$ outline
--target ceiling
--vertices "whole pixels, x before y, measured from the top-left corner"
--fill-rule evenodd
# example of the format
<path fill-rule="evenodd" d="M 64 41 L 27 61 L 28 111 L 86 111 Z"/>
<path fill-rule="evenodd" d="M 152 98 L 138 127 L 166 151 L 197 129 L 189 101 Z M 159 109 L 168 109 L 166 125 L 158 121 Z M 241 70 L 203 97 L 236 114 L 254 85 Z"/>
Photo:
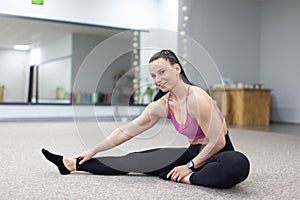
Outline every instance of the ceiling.
<path fill-rule="evenodd" d="M 105 27 L 93 25 L 89 25 L 74 23 L 63 22 L 46 20 L 35 19 L 18 17 L 6 16 L 0 16 L 0 48 L 12 49 L 13 45 L 20 44 L 27 44 L 31 46 L 39 46 L 46 43 L 50 42 L 60 37 L 67 35 L 67 34 L 78 33 L 94 35 L 99 35 L 108 37 L 116 34 L 127 29 L 114 28 L 110 27 Z"/>

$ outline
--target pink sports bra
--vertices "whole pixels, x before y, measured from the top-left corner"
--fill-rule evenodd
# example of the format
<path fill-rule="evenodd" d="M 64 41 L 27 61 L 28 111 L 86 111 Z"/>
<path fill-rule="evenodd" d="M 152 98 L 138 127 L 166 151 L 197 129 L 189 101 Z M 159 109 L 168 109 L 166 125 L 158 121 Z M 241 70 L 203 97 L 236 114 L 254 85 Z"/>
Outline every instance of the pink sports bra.
<path fill-rule="evenodd" d="M 186 110 L 187 114 L 186 116 L 186 120 L 185 124 L 182 125 L 176 121 L 175 117 L 170 108 L 169 99 L 170 101 L 170 95 L 169 93 L 168 100 L 168 118 L 170 118 L 176 130 L 180 133 L 186 136 L 191 140 L 193 140 L 202 139 L 206 137 L 198 123 L 189 113 L 187 107 L 188 97 L 190 86 L 189 86 L 187 91 L 186 98 Z M 222 115 L 219 110 L 219 114 L 222 122 L 223 124 L 224 119 L 223 115 Z"/>

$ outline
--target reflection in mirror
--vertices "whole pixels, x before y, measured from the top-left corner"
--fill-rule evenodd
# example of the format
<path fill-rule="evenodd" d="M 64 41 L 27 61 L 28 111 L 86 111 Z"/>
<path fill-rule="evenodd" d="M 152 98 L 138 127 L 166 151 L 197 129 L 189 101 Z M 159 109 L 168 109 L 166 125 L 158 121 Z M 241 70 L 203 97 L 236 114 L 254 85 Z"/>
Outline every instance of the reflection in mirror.
<path fill-rule="evenodd" d="M 80 53 L 82 49 L 89 48 L 88 44 L 92 44 L 92 42 L 86 42 L 87 38 L 81 35 L 77 35 L 74 41 L 74 50 L 73 59 L 73 69 L 76 68 L 77 74 L 73 73 L 72 77 L 73 88 L 72 92 L 73 98 L 73 103 L 80 104 L 95 104 L 124 104 L 128 105 L 133 103 L 133 100 L 129 100 L 134 93 L 132 78 L 127 79 L 128 72 L 132 70 L 136 64 L 139 65 L 139 57 L 136 59 L 133 51 L 133 35 L 136 31 L 126 31 L 115 35 L 104 41 L 103 43 L 96 41 L 93 51 L 88 50 L 86 55 Z M 125 49 L 125 51 L 119 54 L 114 50 Z M 117 41 L 117 46 L 111 44 L 111 41 Z M 128 84 L 128 88 L 126 91 L 123 86 Z M 119 82 L 123 83 L 122 87 L 119 87 Z"/>
<path fill-rule="evenodd" d="M 27 87 L 27 83 L 26 79 L 28 70 L 27 72 L 26 68 L 28 67 L 29 59 L 29 52 L 17 51 L 12 49 L 8 49 L 1 47 L 0 48 L 0 102 L 26 102 L 25 96 L 25 92 Z M 0 38 L 2 38 L 1 35 L 1 30 L 0 33 Z"/>
<path fill-rule="evenodd" d="M 97 63 L 97 67 L 106 67 L 105 75 L 99 79 L 99 83 L 96 89 L 89 88 L 89 77 L 82 84 L 80 91 L 72 91 L 72 87 L 78 72 L 82 63 L 86 57 L 96 46 L 110 37 L 126 30 L 127 29 L 97 26 L 93 25 L 44 20 L 3 15 L 0 15 L 0 102 L 4 102 L 17 103 L 21 102 L 25 103 L 29 100 L 32 103 L 100 103 L 98 104 L 108 103 L 108 100 L 104 101 L 103 94 L 112 94 L 117 77 L 132 69 L 138 61 L 139 56 L 133 51 L 119 57 L 108 66 L 102 66 L 101 63 Z M 127 38 L 122 38 L 122 45 L 129 45 L 133 46 L 133 42 L 139 42 L 139 36 L 138 31 L 131 31 Z M 134 103 L 133 88 L 128 90 L 127 94 L 119 93 L 126 96 L 126 101 L 130 98 L 130 103 Z M 29 49 L 24 51 L 12 49 L 16 44 L 29 45 Z M 30 66 L 37 66 L 38 72 L 31 78 L 29 72 Z M 30 77 L 33 83 L 31 88 L 32 94 L 28 100 L 30 83 Z M 132 88 L 135 85 L 131 83 Z"/>

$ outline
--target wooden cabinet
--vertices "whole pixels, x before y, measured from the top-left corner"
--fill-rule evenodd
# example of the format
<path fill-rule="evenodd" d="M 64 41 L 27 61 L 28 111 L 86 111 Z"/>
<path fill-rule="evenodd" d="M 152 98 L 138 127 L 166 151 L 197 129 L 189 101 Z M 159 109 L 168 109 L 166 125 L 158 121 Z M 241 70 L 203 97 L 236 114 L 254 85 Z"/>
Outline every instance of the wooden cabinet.
<path fill-rule="evenodd" d="M 5 86 L 4 85 L 0 85 L 0 101 L 1 103 L 4 99 L 4 92 Z"/>
<path fill-rule="evenodd" d="M 272 90 L 266 89 L 230 89 L 220 90 L 216 89 L 210 91 L 211 96 L 215 99 L 219 107 L 223 113 L 225 117 L 227 124 L 237 125 L 244 126 L 268 126 L 270 119 L 270 91 Z"/>

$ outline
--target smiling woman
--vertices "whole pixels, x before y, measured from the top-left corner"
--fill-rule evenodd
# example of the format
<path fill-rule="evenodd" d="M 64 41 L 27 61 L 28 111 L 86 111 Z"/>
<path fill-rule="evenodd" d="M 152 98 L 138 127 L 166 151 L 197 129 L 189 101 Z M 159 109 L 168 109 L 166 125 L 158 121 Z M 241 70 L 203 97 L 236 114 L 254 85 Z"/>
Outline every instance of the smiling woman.
<path fill-rule="evenodd" d="M 199 87 L 193 86 L 184 82 L 181 75 L 184 74 L 176 55 L 171 50 L 163 50 L 156 53 L 150 58 L 149 65 L 149 70 L 154 83 L 161 93 L 160 97 L 156 100 L 147 105 L 142 114 L 127 124 L 117 128 L 111 132 L 108 136 L 93 147 L 72 158 L 69 158 L 54 154 L 45 149 L 41 149 L 45 158 L 57 166 L 61 175 L 67 175 L 76 171 L 84 171 L 99 175 L 124 175 L 132 172 L 143 173 L 147 175 L 156 176 L 163 179 L 188 184 L 219 188 L 230 188 L 243 181 L 247 178 L 250 169 L 250 165 L 246 156 L 240 152 L 235 151 L 230 139 L 224 117 L 211 98 L 204 90 Z M 97 153 L 112 149 L 124 143 L 146 131 L 158 123 L 161 118 L 166 118 L 170 119 L 177 131 L 181 134 L 187 137 L 190 145 L 186 148 L 156 148 L 137 152 L 129 153 L 124 156 L 114 157 L 94 157 Z M 169 138 L 164 142 L 168 143 L 171 138 Z"/>

